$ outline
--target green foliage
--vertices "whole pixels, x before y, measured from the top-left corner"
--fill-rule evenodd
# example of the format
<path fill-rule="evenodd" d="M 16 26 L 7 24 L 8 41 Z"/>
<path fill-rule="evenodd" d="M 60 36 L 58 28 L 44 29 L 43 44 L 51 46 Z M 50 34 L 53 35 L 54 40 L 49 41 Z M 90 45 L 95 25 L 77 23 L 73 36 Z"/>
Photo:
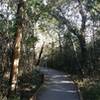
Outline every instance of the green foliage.
<path fill-rule="evenodd" d="M 12 96 L 7 100 L 20 100 L 20 96 L 14 95 Z"/>
<path fill-rule="evenodd" d="M 30 6 L 36 7 L 36 5 L 38 5 L 43 1 L 41 0 L 29 0 L 27 1 Z"/>
<path fill-rule="evenodd" d="M 58 7 L 61 7 L 65 3 L 67 3 L 67 1 L 72 1 L 70 0 L 48 0 L 48 5 L 43 5 L 43 0 L 28 0 L 26 1 L 25 14 L 25 19 L 26 17 L 25 24 L 25 29 L 26 27 L 25 33 L 23 30 L 24 36 L 25 34 L 25 39 L 23 39 L 23 44 L 24 42 L 27 46 L 31 47 L 38 41 L 38 37 L 35 37 L 34 35 L 36 30 L 35 29 L 35 24 L 39 21 L 38 30 L 42 30 L 42 32 L 47 33 L 52 32 L 50 33 L 57 33 L 55 28 L 59 23 L 56 19 L 52 17 L 50 13 L 55 9 Z M 76 60 L 74 52 L 72 43 L 71 42 L 71 37 L 74 41 L 74 43 L 77 48 L 76 49 L 77 56 L 79 60 L 79 62 L 81 62 L 80 60 L 81 56 L 80 51 L 79 44 L 75 36 L 72 36 L 71 34 L 72 30 L 70 30 L 71 32 L 70 32 L 64 36 L 62 31 L 61 33 L 62 37 L 62 40 L 60 40 L 62 45 L 62 52 L 59 51 L 59 47 L 57 47 L 55 48 L 54 46 L 56 43 L 53 44 L 51 52 L 50 57 L 48 60 L 48 66 L 54 68 L 68 72 L 72 74 L 72 73 L 76 74 L 77 71 L 79 75 L 79 65 L 77 61 Z M 6 33 L 7 31 L 9 34 L 9 36 L 11 36 L 15 34 L 17 26 L 16 28 L 16 7 L 10 7 L 9 9 L 15 13 L 11 13 L 14 18 L 13 18 L 7 22 L 7 19 L 3 18 L 5 17 L 4 15 L 0 13 L 0 32 Z M 32 87 L 34 85 L 41 85 L 41 84 L 43 80 L 43 74 L 35 70 L 31 73 L 28 73 L 23 75 L 20 80 L 19 84 L 25 86 L 28 83 L 29 88 L 31 83 Z M 84 5 L 90 13 L 92 17 L 94 17 L 95 20 L 98 20 L 100 17 L 100 0 L 81 0 L 84 2 Z M 83 94 L 85 98 L 85 100 L 100 100 L 100 85 L 96 84 L 95 86 L 88 86 L 88 88 L 82 88 Z M 100 46 L 100 39 L 96 41 L 95 42 L 96 48 L 99 48 Z M 21 99 L 16 95 L 9 99 L 12 100 L 17 100 Z M 100 56 L 99 55 L 100 53 L 95 53 L 96 59 L 98 59 L 98 63 Z M 26 59 L 23 56 L 23 60 L 27 60 L 27 57 L 29 61 L 31 57 L 28 56 L 26 52 Z M 6 90 L 9 84 L 8 85 L 7 81 L 4 89 L 6 92 Z M 96 73 L 100 68 L 100 66 L 99 69 L 96 65 Z M 78 31 L 75 25 L 75 30 L 73 26 L 73 28 L 76 32 Z M 3 98 L 1 93 L 0 99 Z M 32 36 L 28 36 L 31 32 Z M 55 39 L 55 37 L 52 37 L 52 39 Z M 83 1 L 86 1 L 86 5 L 85 6 L 85 2 Z M 34 32 L 32 35 L 33 30 L 34 28 Z M 27 47 L 24 48 L 27 50 Z M 58 31 L 61 29 L 56 30 Z M 21 65 L 24 66 L 25 64 Z M 74 14 L 73 18 L 75 16 Z M 89 19 L 90 20 L 92 21 L 93 20 Z M 8 58 L 7 58 L 8 60 L 10 59 Z M 26 61 L 25 61 L 23 62 L 28 62 Z M 59 41 L 58 39 L 57 42 Z M 93 59 L 94 61 L 94 56 Z M 64 10 L 63 12 L 65 12 Z M 7 26 L 8 24 L 8 28 Z M 100 33 L 99 31 L 98 33 Z M 53 36 L 52 34 L 51 36 Z M 98 35 L 97 37 L 99 37 Z M 99 66 L 99 64 L 97 65 Z M 86 69 L 88 69 L 87 67 Z M 9 7 L 9 4 L 8 5 Z M 53 29 L 53 32 L 52 31 Z M 37 54 L 36 55 L 37 57 Z"/>
<path fill-rule="evenodd" d="M 0 32 L 4 33 L 5 31 L 6 33 L 6 21 L 4 20 L 0 20 Z"/>
<path fill-rule="evenodd" d="M 33 70 L 32 74 L 34 81 L 35 79 L 34 84 L 40 85 L 41 83 L 42 81 L 43 83 L 43 74 L 37 70 Z"/>
<path fill-rule="evenodd" d="M 88 86 L 81 88 L 82 93 L 84 100 L 100 100 L 100 82 L 95 83 L 97 84 L 89 84 Z"/>
<path fill-rule="evenodd" d="M 87 9 L 91 14 L 92 17 L 95 17 L 95 19 L 99 17 L 100 20 L 100 0 L 87 0 L 86 5 Z"/>
<path fill-rule="evenodd" d="M 26 44 L 29 46 L 31 46 L 38 41 L 38 38 L 33 36 L 29 37 L 28 38 L 26 41 Z"/>
<path fill-rule="evenodd" d="M 19 79 L 20 81 L 19 82 L 19 86 L 26 88 L 32 87 L 30 88 L 35 90 L 42 84 L 43 80 L 43 74 L 40 72 L 36 70 L 33 70 L 32 73 L 23 74 Z"/>
<path fill-rule="evenodd" d="M 1 85 L 0 83 L 0 100 L 20 100 L 20 97 L 19 96 L 15 94 L 11 96 L 7 99 L 7 95 L 8 91 L 9 81 L 8 80 L 3 80 Z"/>

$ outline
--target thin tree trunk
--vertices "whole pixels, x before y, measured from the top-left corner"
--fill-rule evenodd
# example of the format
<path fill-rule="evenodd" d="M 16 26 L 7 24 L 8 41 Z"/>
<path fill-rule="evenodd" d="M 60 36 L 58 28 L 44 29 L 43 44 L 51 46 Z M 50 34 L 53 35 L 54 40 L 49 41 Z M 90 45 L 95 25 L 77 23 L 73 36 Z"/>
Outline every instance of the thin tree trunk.
<path fill-rule="evenodd" d="M 13 59 L 13 64 L 11 70 L 11 76 L 10 77 L 11 81 L 10 79 L 11 85 L 11 91 L 14 91 L 16 87 L 17 80 L 18 70 L 19 62 L 20 54 L 21 44 L 22 34 L 21 33 L 17 33 L 17 34 L 15 42 L 14 52 Z"/>
<path fill-rule="evenodd" d="M 59 41 L 58 39 L 59 43 L 59 48 L 61 55 L 62 53 L 62 46 L 60 33 L 58 33 L 58 35 Z"/>
<path fill-rule="evenodd" d="M 45 43 L 43 42 L 39 55 L 36 65 L 37 67 L 39 65 L 41 57 L 43 52 L 44 46 Z"/>
<path fill-rule="evenodd" d="M 83 35 L 78 35 L 79 42 L 80 44 L 81 54 L 82 60 L 82 64 L 83 68 L 86 67 L 87 67 L 87 63 L 88 59 L 87 50 L 85 38 Z"/>
<path fill-rule="evenodd" d="M 7 70 L 7 48 L 4 48 L 3 57 L 3 61 L 2 65 L 3 69 L 3 78 L 6 78 Z"/>
<path fill-rule="evenodd" d="M 36 65 L 36 56 L 35 47 L 35 43 L 33 43 L 33 65 Z M 33 30 L 33 37 L 35 37 L 35 33 L 33 28 L 32 32 Z M 35 26 L 35 25 L 37 21 L 36 21 L 33 26 L 34 28 Z"/>
<path fill-rule="evenodd" d="M 75 44 L 72 38 L 71 39 L 71 43 L 73 47 L 74 52 L 74 56 L 76 60 L 76 61 L 78 64 L 77 68 L 78 66 L 77 70 L 78 69 L 79 72 L 77 73 L 80 73 L 80 78 L 84 77 L 83 76 L 82 66 L 81 66 L 77 53 Z"/>
<path fill-rule="evenodd" d="M 33 65 L 37 64 L 36 63 L 36 55 L 35 48 L 35 44 L 33 44 Z"/>
<path fill-rule="evenodd" d="M 79 40 L 81 50 L 82 64 L 83 68 L 85 73 L 88 74 L 86 71 L 86 68 L 88 70 L 89 57 L 88 52 L 86 45 L 85 35 L 86 23 L 87 17 L 84 11 L 83 4 L 82 6 L 82 1 L 80 0 L 78 0 L 80 10 L 79 8 L 79 12 L 80 12 L 82 18 L 82 22 L 80 32 L 79 36 L 78 34 L 77 36 Z"/>
<path fill-rule="evenodd" d="M 20 0 L 18 4 L 17 12 L 16 17 L 17 15 L 16 21 L 17 19 L 16 24 L 16 26 L 17 30 L 16 28 L 15 39 L 13 53 L 13 60 L 11 69 L 10 80 L 10 85 L 9 94 L 10 94 L 16 91 L 17 77 L 18 73 L 18 69 L 20 57 L 21 44 L 22 36 L 22 22 L 23 24 L 22 19 L 23 21 L 22 17 L 24 4 L 23 0 Z"/>

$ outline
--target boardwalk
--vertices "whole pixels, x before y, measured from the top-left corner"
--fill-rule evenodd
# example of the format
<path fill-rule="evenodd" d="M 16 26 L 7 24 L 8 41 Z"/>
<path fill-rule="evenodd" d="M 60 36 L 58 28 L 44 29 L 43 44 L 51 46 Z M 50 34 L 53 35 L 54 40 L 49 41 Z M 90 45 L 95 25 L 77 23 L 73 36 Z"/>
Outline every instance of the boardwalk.
<path fill-rule="evenodd" d="M 45 81 L 43 85 L 37 95 L 37 100 L 80 100 L 79 97 L 78 93 L 73 82 L 73 81 L 70 80 L 69 76 L 64 74 L 61 72 L 55 70 L 44 68 L 39 69 L 45 74 Z"/>

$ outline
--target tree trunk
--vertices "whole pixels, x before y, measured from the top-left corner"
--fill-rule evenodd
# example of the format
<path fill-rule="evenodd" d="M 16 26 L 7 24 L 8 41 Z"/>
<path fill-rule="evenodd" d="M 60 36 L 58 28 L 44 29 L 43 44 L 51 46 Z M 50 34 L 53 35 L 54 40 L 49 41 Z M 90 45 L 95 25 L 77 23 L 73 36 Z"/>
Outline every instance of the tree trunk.
<path fill-rule="evenodd" d="M 3 72 L 3 78 L 6 78 L 7 70 L 7 48 L 4 48 L 3 57 L 2 56 L 3 62 L 2 61 Z"/>
<path fill-rule="evenodd" d="M 43 43 L 40 51 L 38 59 L 36 65 L 37 67 L 39 65 L 41 57 L 43 52 L 44 46 L 45 43 Z"/>
<path fill-rule="evenodd" d="M 84 6 L 83 8 L 82 1 L 80 0 L 78 0 L 80 10 L 79 8 L 80 15 L 81 13 L 82 21 L 80 30 L 80 34 L 78 35 L 77 36 L 79 40 L 81 51 L 81 56 L 82 60 L 81 63 L 85 73 L 87 74 L 86 70 L 88 70 L 89 57 L 88 52 L 86 45 L 85 35 L 83 34 L 85 34 L 86 24 L 87 17 L 84 11 Z"/>
<path fill-rule="evenodd" d="M 60 33 L 58 33 L 58 37 L 59 45 L 59 50 L 62 55 L 62 46 Z"/>
<path fill-rule="evenodd" d="M 17 15 L 16 20 L 16 26 L 17 30 L 16 28 L 15 39 L 13 53 L 13 60 L 11 69 L 10 80 L 10 85 L 9 94 L 8 95 L 15 92 L 16 90 L 17 79 L 18 71 L 19 62 L 20 56 L 21 45 L 22 35 L 22 22 L 23 24 L 22 19 L 23 21 L 22 16 L 24 8 L 22 7 L 24 7 L 24 3 L 23 0 L 20 0 L 18 4 L 17 12 L 16 17 Z"/>
<path fill-rule="evenodd" d="M 76 61 L 76 62 L 78 65 L 76 69 L 78 69 L 76 71 L 78 72 L 80 79 L 83 79 L 83 73 L 82 66 L 79 60 L 76 48 L 73 38 L 69 39 L 71 40 L 71 43 L 73 47 L 73 51 L 74 51 L 73 55 Z"/>
<path fill-rule="evenodd" d="M 33 65 L 36 65 L 36 55 L 35 48 L 35 44 L 33 44 Z"/>
<path fill-rule="evenodd" d="M 88 67 L 88 54 L 86 44 L 85 37 L 81 34 L 77 36 L 79 40 L 80 47 L 81 51 L 81 59 L 82 57 L 81 61 L 81 65 L 83 69 Z"/>

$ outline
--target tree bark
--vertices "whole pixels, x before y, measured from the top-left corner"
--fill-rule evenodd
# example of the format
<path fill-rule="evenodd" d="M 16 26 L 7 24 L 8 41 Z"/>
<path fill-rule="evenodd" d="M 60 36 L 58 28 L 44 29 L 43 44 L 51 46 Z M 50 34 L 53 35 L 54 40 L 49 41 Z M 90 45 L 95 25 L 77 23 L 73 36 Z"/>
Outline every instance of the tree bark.
<path fill-rule="evenodd" d="M 36 63 L 36 55 L 35 48 L 35 44 L 33 44 L 33 65 L 37 64 Z"/>
<path fill-rule="evenodd" d="M 77 35 L 79 41 L 81 52 L 81 56 L 82 60 L 81 61 L 81 65 L 83 69 L 87 67 L 88 57 L 86 44 L 85 37 L 81 34 L 79 35 Z"/>
<path fill-rule="evenodd" d="M 78 72 L 79 74 L 80 72 L 80 78 L 82 78 L 83 74 L 82 67 L 80 63 L 76 49 L 75 43 L 74 42 L 72 38 L 70 38 L 72 46 L 73 46 L 74 56 L 73 54 L 74 58 L 75 56 L 76 62 L 78 65 L 77 67 L 79 68 L 76 68 Z"/>
<path fill-rule="evenodd" d="M 4 48 L 3 57 L 2 55 L 3 63 L 2 61 L 3 73 L 3 78 L 6 78 L 7 70 L 7 48 Z"/>
<path fill-rule="evenodd" d="M 39 65 L 41 57 L 43 52 L 44 46 L 45 43 L 43 42 L 39 55 L 36 65 L 37 67 Z"/>
<path fill-rule="evenodd" d="M 18 73 L 18 69 L 20 57 L 21 44 L 22 36 L 22 29 L 23 19 L 22 15 L 24 10 L 24 1 L 23 0 L 19 0 L 17 11 L 16 18 L 16 28 L 15 39 L 13 53 L 13 60 L 11 68 L 10 81 L 10 85 L 9 94 L 11 94 L 16 91 L 17 77 Z"/>
<path fill-rule="evenodd" d="M 62 55 L 62 48 L 61 37 L 60 33 L 58 33 L 58 37 L 59 41 L 58 39 L 59 43 L 59 50 Z"/>

